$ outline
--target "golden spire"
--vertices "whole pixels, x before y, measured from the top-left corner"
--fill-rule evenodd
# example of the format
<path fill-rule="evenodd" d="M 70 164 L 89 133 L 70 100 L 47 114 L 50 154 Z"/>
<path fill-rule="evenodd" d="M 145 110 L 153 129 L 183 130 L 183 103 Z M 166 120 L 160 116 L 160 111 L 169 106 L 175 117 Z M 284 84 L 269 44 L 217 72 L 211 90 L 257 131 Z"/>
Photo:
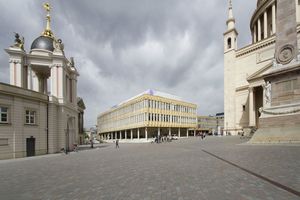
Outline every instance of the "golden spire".
<path fill-rule="evenodd" d="M 51 22 L 50 12 L 51 8 L 49 3 L 44 3 L 44 5 L 43 6 L 47 13 L 46 20 L 46 29 L 43 31 L 42 35 L 45 36 L 49 37 L 53 37 L 53 34 L 50 27 L 50 20 Z"/>

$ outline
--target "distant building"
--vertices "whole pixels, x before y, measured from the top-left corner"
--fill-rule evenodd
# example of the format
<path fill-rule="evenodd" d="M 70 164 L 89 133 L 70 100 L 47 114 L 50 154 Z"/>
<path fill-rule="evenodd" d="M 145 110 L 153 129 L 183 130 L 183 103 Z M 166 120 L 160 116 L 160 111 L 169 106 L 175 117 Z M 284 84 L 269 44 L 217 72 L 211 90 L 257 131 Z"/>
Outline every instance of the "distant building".
<path fill-rule="evenodd" d="M 224 125 L 224 113 L 218 113 L 214 116 L 199 116 L 197 117 L 198 123 L 197 133 L 206 133 L 210 135 L 212 134 L 217 135 L 223 135 Z"/>
<path fill-rule="evenodd" d="M 66 59 L 64 51 L 64 46 L 61 40 L 55 37 L 50 28 L 50 8 L 49 4 L 45 4 L 47 15 L 47 25 L 43 33 L 32 42 L 30 52 L 24 51 L 24 39 L 18 34 L 16 34 L 14 44 L 5 50 L 9 56 L 10 78 L 10 84 L 0 83 L 0 159 L 4 159 L 31 156 L 58 152 L 63 148 L 67 150 L 72 150 L 74 143 L 79 143 L 79 136 L 83 130 L 83 116 L 85 107 L 82 99 L 77 97 L 77 78 L 79 75 L 75 66 L 73 59 Z"/>
<path fill-rule="evenodd" d="M 126 101 L 99 115 L 97 120 L 98 128 L 98 132 L 103 140 L 110 140 L 114 139 L 127 140 L 131 140 L 135 139 L 140 140 L 147 140 L 150 138 L 172 135 L 180 137 L 188 137 L 189 134 L 194 136 L 195 130 L 197 126 L 197 105 L 187 102 L 176 96 L 153 90 L 148 90 Z"/>

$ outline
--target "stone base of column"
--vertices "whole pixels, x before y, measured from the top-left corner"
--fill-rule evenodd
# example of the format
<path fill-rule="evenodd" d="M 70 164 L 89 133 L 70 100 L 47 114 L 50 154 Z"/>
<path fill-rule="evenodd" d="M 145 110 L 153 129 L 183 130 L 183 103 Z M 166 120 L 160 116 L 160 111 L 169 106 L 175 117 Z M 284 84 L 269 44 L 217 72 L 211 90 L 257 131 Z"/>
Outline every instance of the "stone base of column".
<path fill-rule="evenodd" d="M 299 125 L 300 118 L 300 114 L 296 114 L 298 115 L 275 116 L 276 117 L 261 118 L 259 123 L 263 125 L 255 132 L 255 133 L 251 139 L 248 143 L 252 144 L 259 143 L 300 143 L 300 123 Z"/>

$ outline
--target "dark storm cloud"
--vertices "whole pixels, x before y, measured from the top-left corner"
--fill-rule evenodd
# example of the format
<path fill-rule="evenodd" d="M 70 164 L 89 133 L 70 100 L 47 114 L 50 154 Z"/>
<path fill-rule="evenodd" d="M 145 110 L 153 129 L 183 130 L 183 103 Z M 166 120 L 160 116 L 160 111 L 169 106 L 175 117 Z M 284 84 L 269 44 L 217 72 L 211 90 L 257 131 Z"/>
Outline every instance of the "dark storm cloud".
<path fill-rule="evenodd" d="M 52 28 L 57 37 L 62 38 L 67 56 L 74 56 L 80 76 L 78 82 L 79 95 L 83 97 L 87 106 L 86 115 L 86 125 L 90 126 L 96 124 L 96 116 L 110 107 L 147 89 L 152 88 L 180 96 L 199 105 L 199 114 L 213 114 L 223 111 L 223 33 L 226 29 L 227 11 L 227 1 L 213 0 L 163 0 L 91 0 L 87 1 L 77 0 L 66 0 L 62 1 L 50 1 L 53 8 L 52 15 Z M 42 1 L 25 0 L 21 1 L 14 0 L 8 1 L 0 0 L 1 26 L 0 39 L 1 49 L 6 48 L 13 43 L 13 31 L 19 32 L 26 37 L 26 49 L 29 49 L 31 43 L 43 30 L 45 18 Z M 240 47 L 250 42 L 249 21 L 255 5 L 255 1 L 234 0 L 233 4 L 239 36 L 238 41 Z M 7 76 L 2 74 L 9 73 L 7 55 L 3 51 L 0 55 L 0 63 L 1 81 L 9 82 Z"/>

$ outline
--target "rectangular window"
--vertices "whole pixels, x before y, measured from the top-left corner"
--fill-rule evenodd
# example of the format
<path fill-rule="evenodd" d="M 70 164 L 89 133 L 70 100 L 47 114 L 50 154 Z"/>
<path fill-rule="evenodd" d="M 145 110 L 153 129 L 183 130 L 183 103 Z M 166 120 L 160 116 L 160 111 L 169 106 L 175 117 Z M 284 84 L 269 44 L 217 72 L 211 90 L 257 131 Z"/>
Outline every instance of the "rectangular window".
<path fill-rule="evenodd" d="M 36 124 L 36 111 L 28 110 L 26 110 L 25 115 L 25 123 L 28 124 Z"/>
<path fill-rule="evenodd" d="M 6 138 L 0 138 L 0 146 L 8 146 L 8 139 Z"/>
<path fill-rule="evenodd" d="M 6 107 L 0 107 L 0 123 L 8 123 L 8 108 Z"/>

